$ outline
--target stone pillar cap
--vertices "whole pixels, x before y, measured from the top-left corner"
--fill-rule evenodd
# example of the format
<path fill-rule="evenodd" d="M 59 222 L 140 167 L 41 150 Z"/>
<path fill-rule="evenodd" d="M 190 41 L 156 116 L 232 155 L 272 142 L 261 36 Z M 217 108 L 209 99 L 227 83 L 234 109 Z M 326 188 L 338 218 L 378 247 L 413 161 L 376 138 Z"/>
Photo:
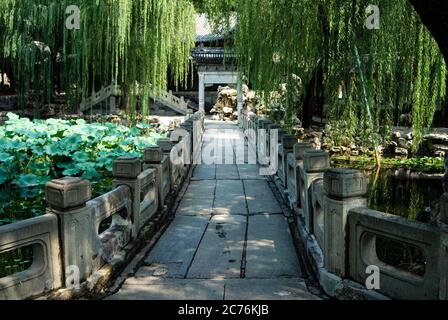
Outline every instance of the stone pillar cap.
<path fill-rule="evenodd" d="M 284 148 L 287 149 L 291 149 L 295 147 L 293 146 L 297 143 L 298 139 L 296 136 L 287 134 L 284 134 L 282 137 L 282 143 Z"/>
<path fill-rule="evenodd" d="M 338 169 L 330 169 L 325 172 L 324 177 L 324 187 L 327 194 L 332 197 L 339 198 L 347 198 L 360 197 L 364 196 L 367 192 L 368 179 L 363 173 L 357 170 L 351 169 L 340 168 Z"/>
<path fill-rule="evenodd" d="M 69 186 L 75 184 L 81 183 L 81 182 L 85 181 L 85 180 L 79 177 L 62 177 L 64 178 L 56 179 L 55 179 L 50 182 L 63 186 Z"/>
<path fill-rule="evenodd" d="M 116 178 L 127 178 L 134 179 L 138 177 L 142 170 L 142 166 L 140 160 L 136 157 L 118 157 L 113 163 L 113 176 Z"/>
<path fill-rule="evenodd" d="M 90 200 L 92 195 L 91 190 L 91 183 L 87 180 L 75 177 L 66 177 L 59 179 L 55 179 L 47 183 L 45 187 L 46 199 L 48 206 L 63 210 L 66 209 L 70 209 L 84 206 L 86 202 Z"/>
<path fill-rule="evenodd" d="M 323 172 L 330 169 L 330 157 L 328 153 L 324 151 L 320 150 L 305 150 L 303 156 L 303 166 L 305 171 L 309 173 Z"/>
<path fill-rule="evenodd" d="M 157 145 L 161 147 L 163 152 L 165 153 L 170 152 L 173 147 L 173 144 L 169 138 L 162 138 L 157 140 Z"/>
<path fill-rule="evenodd" d="M 152 146 L 145 148 L 144 153 L 144 159 L 143 159 L 145 163 L 159 163 L 162 161 L 163 157 L 163 152 L 161 147 L 159 146 Z"/>
<path fill-rule="evenodd" d="M 303 160 L 306 152 L 310 152 L 315 151 L 312 144 L 310 143 L 296 143 L 294 146 L 294 154 L 296 158 L 296 160 Z M 322 152 L 320 151 L 319 151 L 317 152 Z"/>

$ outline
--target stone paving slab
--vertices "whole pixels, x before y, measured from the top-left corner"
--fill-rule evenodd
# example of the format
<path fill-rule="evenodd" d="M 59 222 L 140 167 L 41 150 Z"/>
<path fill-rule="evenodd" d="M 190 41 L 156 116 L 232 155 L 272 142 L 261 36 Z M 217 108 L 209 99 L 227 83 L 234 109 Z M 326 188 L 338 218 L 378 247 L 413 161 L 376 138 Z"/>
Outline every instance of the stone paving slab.
<path fill-rule="evenodd" d="M 108 300 L 223 300 L 224 294 L 224 283 L 220 281 L 206 280 L 164 279 L 166 280 L 147 283 L 142 281 L 137 284 L 124 284 L 118 293 L 108 298 Z"/>
<path fill-rule="evenodd" d="M 276 214 L 282 213 L 282 210 L 278 203 L 267 182 L 268 181 L 248 180 L 244 180 L 244 186 L 246 193 L 246 198 L 248 206 L 249 212 L 251 214 L 265 213 Z"/>
<path fill-rule="evenodd" d="M 240 179 L 238 170 L 237 165 L 219 165 L 217 166 L 216 175 L 216 179 L 219 180 L 238 180 Z"/>
<path fill-rule="evenodd" d="M 217 279 L 240 278 L 241 274 L 241 269 L 245 240 L 247 218 L 243 216 L 214 216 L 199 247 L 191 267 L 187 275 L 188 279 Z"/>
<path fill-rule="evenodd" d="M 221 180 L 216 182 L 217 183 L 213 214 L 220 215 L 238 215 L 236 214 L 247 215 L 247 208 L 245 194 L 243 186 L 243 182 L 239 180 Z"/>
<path fill-rule="evenodd" d="M 213 198 L 215 193 L 216 184 L 216 180 L 205 180 L 203 181 L 191 181 L 184 196 L 183 195 L 183 199 L 188 199 L 209 198 Z"/>
<path fill-rule="evenodd" d="M 293 242 L 286 219 L 282 216 L 278 215 L 259 215 L 249 217 L 246 264 L 246 278 L 270 278 L 297 277 L 301 276 L 300 266 Z"/>
<path fill-rule="evenodd" d="M 199 180 L 215 180 L 216 178 L 216 166 L 214 165 L 199 165 L 195 167 L 192 177 L 192 181 Z"/>
<path fill-rule="evenodd" d="M 225 300 L 243 301 L 252 300 L 317 300 L 316 296 L 310 294 L 303 280 L 298 278 L 293 278 L 291 279 L 250 279 L 228 280 L 226 281 L 225 294 Z"/>
<path fill-rule="evenodd" d="M 213 197 L 207 197 L 205 198 L 185 198 L 181 201 L 177 210 L 177 216 L 211 216 L 213 212 L 213 204 L 214 200 Z"/>
<path fill-rule="evenodd" d="M 248 164 L 238 164 L 237 166 L 239 171 L 240 179 L 245 180 L 266 180 L 266 177 L 260 175 L 260 171 L 258 165 Z"/>
<path fill-rule="evenodd" d="M 216 300 L 248 301 L 267 300 L 305 300 L 309 301 L 321 299 L 309 293 L 304 282 L 300 278 L 282 279 L 238 279 L 216 280 L 184 279 L 178 279 L 130 278 L 122 287 L 118 293 L 106 299 L 109 300 Z"/>
<path fill-rule="evenodd" d="M 197 248 L 204 234 L 209 222 L 209 218 L 199 217 L 193 217 L 177 216 L 145 260 L 145 264 L 150 266 L 155 264 L 157 269 L 147 270 L 151 275 L 155 272 L 160 272 L 160 269 L 166 269 L 164 276 L 169 277 L 185 277 L 185 276 L 192 261 Z"/>

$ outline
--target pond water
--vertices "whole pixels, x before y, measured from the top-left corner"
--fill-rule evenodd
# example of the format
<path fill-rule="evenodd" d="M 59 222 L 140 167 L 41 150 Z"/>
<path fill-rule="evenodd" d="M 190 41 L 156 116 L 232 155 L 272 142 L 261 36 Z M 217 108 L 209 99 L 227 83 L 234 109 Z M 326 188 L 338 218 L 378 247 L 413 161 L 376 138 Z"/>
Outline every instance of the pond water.
<path fill-rule="evenodd" d="M 376 179 L 376 173 L 366 172 L 370 177 L 370 182 L 367 195 L 368 203 L 368 207 L 375 210 L 403 217 L 409 219 L 421 221 L 422 213 L 427 208 L 434 209 L 438 204 L 440 199 L 443 194 L 443 188 L 441 179 L 405 179 L 396 176 L 394 170 L 385 170 L 379 173 L 379 177 Z"/>
<path fill-rule="evenodd" d="M 426 223 L 430 221 L 431 210 L 437 209 L 440 199 L 443 194 L 442 180 L 437 178 L 423 179 L 419 179 L 403 178 L 403 175 L 396 175 L 396 170 L 390 170 L 384 169 L 377 175 L 375 171 L 363 169 L 362 171 L 369 177 L 370 181 L 367 196 L 368 208 L 409 219 L 418 221 L 422 223 Z M 408 272 L 420 277 L 425 275 L 427 260 L 421 249 L 390 239 L 377 237 L 376 242 L 376 253 L 379 260 L 400 270 Z M 351 167 L 346 165 L 335 165 L 341 167 Z"/>

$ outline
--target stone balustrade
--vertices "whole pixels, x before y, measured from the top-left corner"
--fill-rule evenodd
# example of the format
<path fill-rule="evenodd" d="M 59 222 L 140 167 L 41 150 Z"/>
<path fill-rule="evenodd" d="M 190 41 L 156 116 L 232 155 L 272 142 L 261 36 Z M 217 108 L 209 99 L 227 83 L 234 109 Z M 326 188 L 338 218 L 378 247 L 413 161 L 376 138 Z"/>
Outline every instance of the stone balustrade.
<path fill-rule="evenodd" d="M 274 180 L 281 182 L 276 184 L 288 197 L 290 208 L 296 215 L 294 226 L 303 245 L 303 249 L 324 291 L 331 296 L 339 297 L 349 291 L 353 296 L 371 299 L 448 299 L 448 193 L 441 198 L 441 210 L 438 225 L 430 225 L 368 209 L 366 197 L 368 182 L 364 174 L 356 170 L 348 169 L 334 169 L 330 167 L 330 158 L 327 152 L 312 149 L 312 145 L 298 142 L 296 137 L 286 135 L 284 129 L 278 147 L 278 170 Z M 388 262 L 378 254 L 378 246 L 381 241 L 390 245 L 404 246 L 415 252 L 419 252 L 423 259 L 423 269 L 416 273 Z M 241 117 L 242 125 L 246 133 L 260 137 L 259 129 L 279 128 L 267 119 L 248 115 L 243 113 Z M 379 272 L 379 289 L 368 290 L 366 281 L 376 267 Z M 255 139 L 255 149 L 266 145 L 267 140 Z"/>
<path fill-rule="evenodd" d="M 289 153 L 287 156 L 287 167 L 286 174 L 288 183 L 288 187 L 289 201 L 293 208 L 302 208 L 301 201 L 302 200 L 300 188 L 301 187 L 300 168 L 303 167 L 303 160 L 304 152 L 308 150 L 312 150 L 312 145 L 308 143 L 296 143 L 293 147 L 293 153 Z"/>
<path fill-rule="evenodd" d="M 348 244 L 349 267 L 347 276 L 361 283 L 365 283 L 367 277 L 366 268 L 371 265 L 377 266 L 381 272 L 380 282 L 381 292 L 392 298 L 403 299 L 439 299 L 439 286 L 440 276 L 446 273 L 447 269 L 439 269 L 438 263 L 439 259 L 439 245 L 440 231 L 437 227 L 393 216 L 364 208 L 353 208 L 349 213 L 347 222 L 349 231 Z M 382 261 L 378 256 L 376 249 L 378 238 L 387 239 L 421 250 L 426 260 L 424 274 L 420 276 L 397 268 Z"/>
<path fill-rule="evenodd" d="M 279 166 L 278 171 L 278 175 L 282 184 L 283 188 L 288 189 L 288 181 L 287 177 L 288 177 L 287 173 L 289 168 L 288 167 L 288 155 L 294 152 L 294 146 L 297 142 L 297 138 L 292 135 L 283 135 L 281 138 L 281 143 L 279 144 L 278 157 L 278 162 Z"/>
<path fill-rule="evenodd" d="M 0 254 L 14 250 L 31 247 L 33 255 L 33 261 L 31 266 L 28 270 L 5 277 L 0 279 L 0 300 L 17 300 L 26 297 L 31 297 L 57 289 L 62 288 L 62 270 L 60 264 L 61 249 L 59 241 L 58 218 L 54 215 L 49 214 L 4 226 L 0 228 Z"/>
<path fill-rule="evenodd" d="M 0 254 L 23 248 L 31 248 L 33 252 L 33 259 L 31 267 L 24 271 L 0 279 L 0 299 L 23 299 L 44 294 L 64 287 L 73 271 L 81 282 L 88 281 L 96 273 L 125 259 L 126 251 L 135 243 L 139 242 L 143 229 L 150 224 L 156 214 L 164 214 L 168 195 L 179 186 L 187 176 L 191 166 L 193 136 L 195 132 L 195 139 L 201 140 L 204 132 L 204 114 L 199 112 L 191 116 L 179 127 L 187 133 L 178 139 L 160 139 L 155 146 L 146 149 L 142 159 L 130 157 L 120 157 L 113 162 L 113 190 L 92 200 L 91 182 L 81 178 L 67 177 L 53 180 L 46 185 L 47 215 L 0 227 Z"/>

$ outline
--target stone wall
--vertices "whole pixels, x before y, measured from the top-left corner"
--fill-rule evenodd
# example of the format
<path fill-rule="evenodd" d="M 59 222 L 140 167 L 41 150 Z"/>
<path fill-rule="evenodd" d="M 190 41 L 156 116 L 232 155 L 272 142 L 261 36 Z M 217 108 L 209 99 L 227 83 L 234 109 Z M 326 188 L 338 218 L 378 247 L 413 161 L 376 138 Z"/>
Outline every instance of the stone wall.
<path fill-rule="evenodd" d="M 118 158 L 113 164 L 113 191 L 91 200 L 91 185 L 89 181 L 80 178 L 66 177 L 50 181 L 45 188 L 48 210 L 44 216 L 0 227 L 0 254 L 32 245 L 34 255 L 32 265 L 29 269 L 0 279 L 0 299 L 23 299 L 34 297 L 61 289 L 54 297 L 72 297 L 76 292 L 84 294 L 98 292 L 145 244 L 150 238 L 159 232 L 163 226 L 162 221 L 169 219 L 169 206 L 188 174 L 191 166 L 193 134 L 201 140 L 203 132 L 204 113 L 196 113 L 183 122 L 173 133 L 171 139 L 159 139 L 158 145 L 145 150 L 143 158 Z M 106 231 L 99 233 L 100 224 L 111 218 L 111 225 Z M 171 162 L 169 157 L 178 155 L 177 161 Z M 80 287 L 76 287 L 76 276 L 81 282 Z"/>

